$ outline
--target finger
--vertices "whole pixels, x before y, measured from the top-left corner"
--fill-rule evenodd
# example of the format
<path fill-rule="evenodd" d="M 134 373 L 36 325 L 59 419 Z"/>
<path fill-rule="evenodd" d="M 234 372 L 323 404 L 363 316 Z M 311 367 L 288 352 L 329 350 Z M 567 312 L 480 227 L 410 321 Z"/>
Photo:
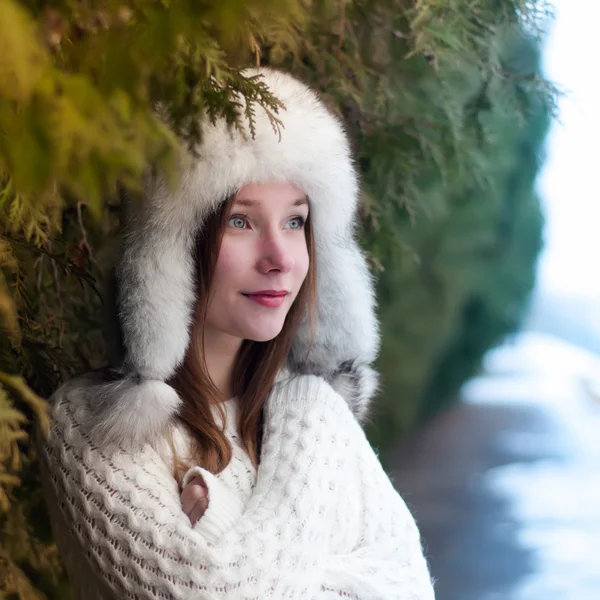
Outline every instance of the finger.
<path fill-rule="evenodd" d="M 188 485 L 199 485 L 203 487 L 203 488 L 207 488 L 207 486 L 205 482 L 203 477 L 201 475 L 197 475 L 190 481 Z"/>
<path fill-rule="evenodd" d="M 208 507 L 208 498 L 203 498 L 196 503 L 189 516 L 192 526 L 202 517 Z"/>
<path fill-rule="evenodd" d="M 190 484 L 182 491 L 181 496 L 182 501 L 191 502 L 192 506 L 198 500 L 203 497 L 208 497 L 208 491 L 205 487 L 198 485 L 192 485 Z"/>
<path fill-rule="evenodd" d="M 207 490 L 203 487 L 199 485 L 188 485 L 183 491 L 181 495 L 181 499 L 182 507 L 183 511 L 187 514 L 192 510 L 197 502 L 203 498 L 207 498 L 208 494 Z"/>
<path fill-rule="evenodd" d="M 190 480 L 184 488 L 181 495 L 185 494 L 187 495 L 191 492 L 188 491 L 196 487 L 200 487 L 207 491 L 207 487 L 204 480 L 201 476 L 197 476 Z"/>

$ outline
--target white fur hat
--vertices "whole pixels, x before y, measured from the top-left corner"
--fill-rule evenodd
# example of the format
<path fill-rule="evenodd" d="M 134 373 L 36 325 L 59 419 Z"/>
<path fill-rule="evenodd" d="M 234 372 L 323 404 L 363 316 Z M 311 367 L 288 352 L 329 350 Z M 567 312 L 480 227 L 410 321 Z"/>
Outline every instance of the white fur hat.
<path fill-rule="evenodd" d="M 306 363 L 309 335 L 307 323 L 301 325 L 287 363 L 293 373 L 312 373 L 325 377 L 347 400 L 358 418 L 362 418 L 377 387 L 377 376 L 370 366 L 378 354 L 379 340 L 372 279 L 354 236 L 359 195 L 357 175 L 343 126 L 311 89 L 290 75 L 270 69 L 250 69 L 243 74 L 261 74 L 268 88 L 286 106 L 278 115 L 283 124 L 280 136 L 275 133 L 264 109 L 256 108 L 256 137 L 229 128 L 222 119 L 215 124 L 205 123 L 198 157 L 193 159 L 174 192 L 160 178 L 146 179 L 143 210 L 130 214 L 123 239 L 123 253 L 116 270 L 118 288 L 117 307 L 124 349 L 123 365 L 109 370 L 95 390 L 92 405 L 94 435 L 102 443 L 143 444 L 163 429 L 176 413 L 181 402 L 175 390 L 165 383 L 185 358 L 195 300 L 194 243 L 207 215 L 246 183 L 276 180 L 295 182 L 309 197 L 317 265 L 317 311 L 316 336 Z"/>

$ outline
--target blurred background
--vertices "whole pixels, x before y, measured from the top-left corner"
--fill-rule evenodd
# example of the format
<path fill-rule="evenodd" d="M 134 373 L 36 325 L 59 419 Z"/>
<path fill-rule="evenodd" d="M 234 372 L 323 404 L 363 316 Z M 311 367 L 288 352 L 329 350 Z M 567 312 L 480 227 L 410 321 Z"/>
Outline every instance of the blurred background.
<path fill-rule="evenodd" d="M 480 372 L 461 387 L 458 404 L 443 412 L 386 455 L 397 485 L 418 517 L 437 584 L 437 600 L 592 600 L 600 597 L 600 387 L 600 279 L 598 275 L 600 203 L 594 179 L 598 153 L 593 143 L 600 133 L 600 80 L 592 76 L 598 44 L 595 23 L 600 16 L 600 5 L 582 0 L 554 0 L 554 19 L 547 22 L 542 55 L 543 73 L 562 89 L 557 116 L 546 139 L 546 157 L 537 184 L 544 218 L 543 245 L 537 264 L 536 282 L 521 326 L 501 343 L 486 352 Z"/>
<path fill-rule="evenodd" d="M 593 142 L 600 137 L 598 68 L 594 61 L 600 5 L 589 0 L 220 0 L 216 2 L 123 0 L 0 0 L 0 600 L 66 599 L 71 593 L 50 529 L 40 491 L 35 448 L 30 440 L 34 422 L 47 426 L 47 398 L 65 379 L 106 363 L 104 295 L 118 248 L 124 194 L 138 195 L 141 172 L 151 164 L 177 181 L 176 154 L 200 140 L 199 116 L 207 110 L 237 126 L 261 109 L 277 116 L 278 102 L 260 82 L 243 76 L 243 66 L 262 64 L 288 70 L 310 83 L 346 125 L 362 175 L 361 240 L 376 281 L 383 343 L 377 365 L 383 380 L 366 433 L 420 525 L 439 600 L 592 600 L 600 597 L 600 485 L 598 481 L 600 388 L 600 280 L 597 276 L 599 197 L 592 180 L 599 156 Z M 235 112 L 240 93 L 252 106 L 246 115 Z M 153 109 L 162 103 L 169 129 Z"/>

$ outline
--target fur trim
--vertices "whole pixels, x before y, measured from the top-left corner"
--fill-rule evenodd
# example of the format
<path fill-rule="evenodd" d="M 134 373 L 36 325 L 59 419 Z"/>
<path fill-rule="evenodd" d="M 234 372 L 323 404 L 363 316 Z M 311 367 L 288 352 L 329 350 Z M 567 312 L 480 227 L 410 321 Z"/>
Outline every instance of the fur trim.
<path fill-rule="evenodd" d="M 355 415 L 359 422 L 364 423 L 366 420 L 371 400 L 377 392 L 379 388 L 379 375 L 369 366 L 365 364 L 357 364 L 348 362 L 341 365 L 339 369 L 330 377 L 329 381 L 334 390 L 340 394 L 346 401 Z"/>
<path fill-rule="evenodd" d="M 209 213 L 245 184 L 270 180 L 289 181 L 299 186 L 309 197 L 317 257 L 317 320 L 314 342 L 311 346 L 307 322 L 302 324 L 287 362 L 291 372 L 320 374 L 342 393 L 358 416 L 363 416 L 377 385 L 377 377 L 369 366 L 378 355 L 379 338 L 372 279 L 355 238 L 355 222 L 358 203 L 358 180 L 344 128 L 313 91 L 289 75 L 271 69 L 247 70 L 246 75 L 262 74 L 267 85 L 286 107 L 278 116 L 283 123 L 281 138 L 275 134 L 264 110 L 256 109 L 256 138 L 229 129 L 223 121 L 203 123 L 203 140 L 196 157 L 188 162 L 178 188 L 173 192 L 160 177 L 146 177 L 143 210 L 129 206 L 121 259 L 116 268 L 118 313 L 124 350 L 123 370 L 125 384 L 107 383 L 98 398 L 96 430 L 103 440 L 145 439 L 176 412 L 177 400 L 163 383 L 182 362 L 187 348 L 195 298 L 193 248 L 197 235 Z"/>
<path fill-rule="evenodd" d="M 160 439 L 166 427 L 180 408 L 181 401 L 176 391 L 162 380 L 145 380 L 108 368 L 87 374 L 70 382 L 73 388 L 77 390 L 86 405 L 83 420 L 83 425 L 95 443 L 100 443 L 103 448 L 119 448 L 126 451 L 135 451 L 148 442 L 153 443 Z"/>

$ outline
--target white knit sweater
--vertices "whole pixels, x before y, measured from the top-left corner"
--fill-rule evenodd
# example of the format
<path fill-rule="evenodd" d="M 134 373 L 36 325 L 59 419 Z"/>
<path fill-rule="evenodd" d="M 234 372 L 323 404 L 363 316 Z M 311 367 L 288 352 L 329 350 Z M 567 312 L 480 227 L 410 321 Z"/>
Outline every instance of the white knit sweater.
<path fill-rule="evenodd" d="M 248 464 L 234 447 L 234 462 L 217 477 L 195 466 L 186 475 L 186 482 L 199 471 L 205 477 L 209 490 L 209 508 L 193 528 L 182 509 L 178 487 L 161 452 L 149 446 L 136 455 L 117 452 L 109 455 L 94 446 L 80 425 L 88 407 L 80 386 L 74 381 L 60 389 L 53 398 L 54 423 L 49 440 L 42 447 L 42 481 L 59 549 L 79 597 L 86 600 L 131 599 L 257 600 L 261 599 L 368 600 L 433 600 L 434 594 L 415 521 L 394 488 L 345 401 L 321 378 L 307 375 L 276 383 L 265 405 L 265 428 L 259 470 L 243 472 Z"/>

